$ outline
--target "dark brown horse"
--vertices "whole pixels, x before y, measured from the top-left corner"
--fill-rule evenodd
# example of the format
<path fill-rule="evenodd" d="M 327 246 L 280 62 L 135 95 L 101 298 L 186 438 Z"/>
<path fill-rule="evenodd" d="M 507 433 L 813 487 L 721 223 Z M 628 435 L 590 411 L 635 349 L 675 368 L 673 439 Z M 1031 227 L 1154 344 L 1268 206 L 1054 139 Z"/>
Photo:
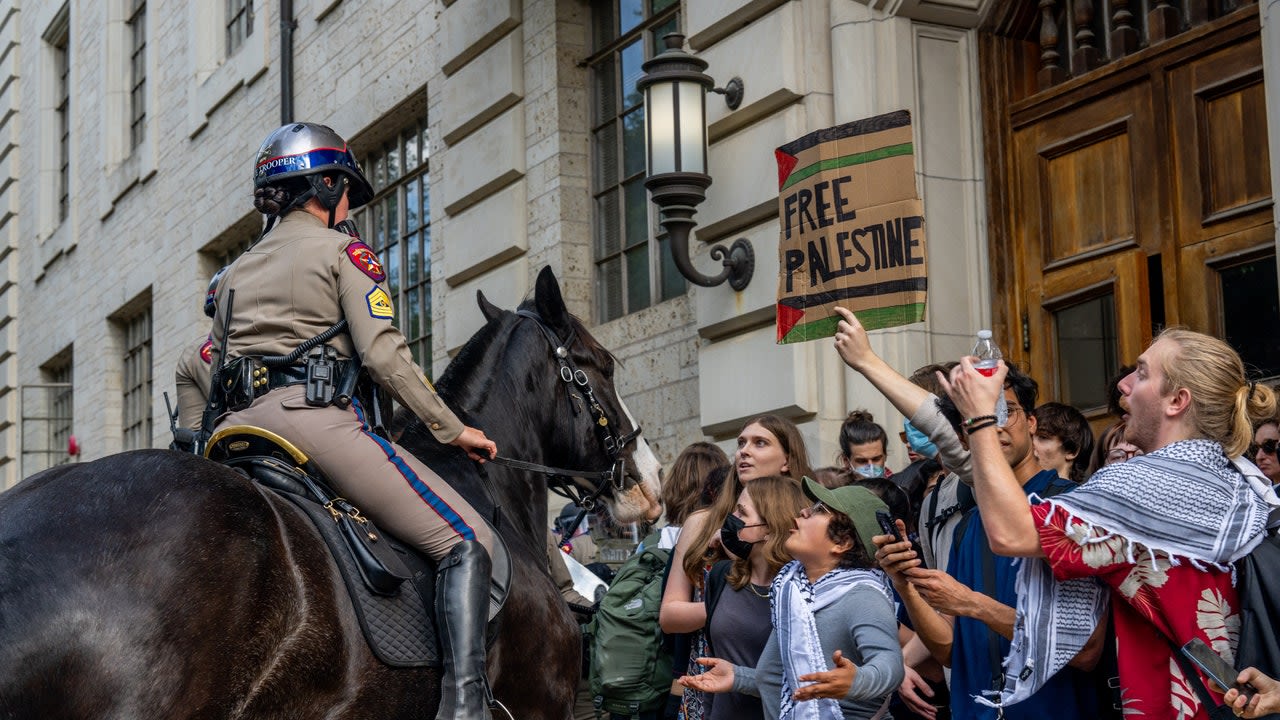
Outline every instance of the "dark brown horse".
<path fill-rule="evenodd" d="M 0 495 L 0 718 L 290 718 L 433 718 L 439 698 L 438 669 L 391 669 L 374 658 L 365 642 L 336 567 L 314 528 L 293 504 L 255 486 L 234 471 L 198 457 L 169 451 L 135 451 L 41 473 Z M 625 460 L 626 477 L 604 497 L 622 522 L 653 510 L 659 466 L 643 439 L 634 439 L 619 452 L 607 452 L 581 388 L 563 382 L 550 338 L 560 338 L 588 382 L 600 410 L 624 437 L 636 427 L 613 387 L 613 359 L 566 310 L 555 277 L 544 269 L 523 315 L 501 310 L 478 298 L 488 322 L 465 346 L 438 382 L 441 396 L 495 440 L 504 456 L 552 466 L 599 471 Z M 486 464 L 500 519 L 499 530 L 513 554 L 512 586 L 488 665 L 495 695 L 520 720 L 562 720 L 569 716 L 579 671 L 579 632 L 547 574 L 545 477 Z M 456 449 L 438 446 L 415 420 L 405 429 L 400 443 L 437 468 L 459 467 Z M 484 488 L 473 482 L 459 488 L 478 509 L 494 506 Z"/>

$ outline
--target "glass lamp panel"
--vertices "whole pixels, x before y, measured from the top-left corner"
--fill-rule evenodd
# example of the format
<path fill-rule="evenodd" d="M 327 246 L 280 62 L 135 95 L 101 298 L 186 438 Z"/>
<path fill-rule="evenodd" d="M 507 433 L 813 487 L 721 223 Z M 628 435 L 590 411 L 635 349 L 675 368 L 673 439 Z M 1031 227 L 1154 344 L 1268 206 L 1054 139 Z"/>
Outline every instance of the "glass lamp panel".
<path fill-rule="evenodd" d="M 676 137 L 674 97 L 674 83 L 662 82 L 649 86 L 646 91 L 646 103 L 645 112 L 649 130 L 648 135 L 649 175 L 675 172 L 677 168 L 676 149 Z"/>
<path fill-rule="evenodd" d="M 678 101 L 679 145 L 679 169 L 684 172 L 706 173 L 706 142 L 705 97 L 703 88 L 699 84 L 691 82 L 677 83 Z"/>

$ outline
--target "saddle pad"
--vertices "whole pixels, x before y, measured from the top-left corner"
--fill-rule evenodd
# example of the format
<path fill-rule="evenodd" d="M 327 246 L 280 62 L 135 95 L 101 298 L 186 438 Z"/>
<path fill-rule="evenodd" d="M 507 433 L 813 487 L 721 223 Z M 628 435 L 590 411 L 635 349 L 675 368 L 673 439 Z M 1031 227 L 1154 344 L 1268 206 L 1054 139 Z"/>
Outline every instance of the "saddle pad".
<path fill-rule="evenodd" d="M 366 640 L 375 656 L 390 667 L 442 666 L 441 655 L 434 619 L 428 616 L 418 584 L 424 582 L 429 585 L 425 590 L 430 597 L 434 583 L 434 572 L 417 572 L 413 580 L 404 582 L 396 596 L 388 597 L 373 594 L 363 582 L 337 527 L 327 510 L 315 502 L 287 493 L 278 493 L 299 507 L 310 517 L 329 548 L 332 557 L 339 568 Z"/>

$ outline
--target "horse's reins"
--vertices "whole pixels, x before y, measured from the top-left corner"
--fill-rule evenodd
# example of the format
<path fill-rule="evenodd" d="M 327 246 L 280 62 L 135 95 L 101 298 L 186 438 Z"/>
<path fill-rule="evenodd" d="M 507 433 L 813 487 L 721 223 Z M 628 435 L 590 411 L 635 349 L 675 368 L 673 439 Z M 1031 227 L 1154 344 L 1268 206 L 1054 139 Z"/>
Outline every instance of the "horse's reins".
<path fill-rule="evenodd" d="M 565 537 L 571 536 L 587 513 L 592 510 L 612 480 L 618 490 L 622 489 L 626 462 L 622 455 L 623 449 L 640 435 L 642 429 L 638 426 L 630 433 L 619 437 L 596 398 L 587 376 L 573 361 L 568 349 L 576 340 L 576 331 L 572 331 L 567 341 L 562 342 L 534 310 L 518 310 L 516 314 L 533 320 L 550 344 L 559 366 L 559 374 L 571 399 L 574 388 L 583 396 L 593 420 L 593 428 L 612 463 L 609 469 L 604 471 L 586 471 L 566 469 L 519 460 L 497 455 L 491 458 L 492 462 L 514 469 L 538 473 L 548 476 L 548 489 L 578 505 L 581 509 L 571 526 L 563 530 Z M 594 489 L 585 496 L 573 481 L 575 477 L 594 482 Z M 575 415 L 578 408 L 571 402 Z"/>

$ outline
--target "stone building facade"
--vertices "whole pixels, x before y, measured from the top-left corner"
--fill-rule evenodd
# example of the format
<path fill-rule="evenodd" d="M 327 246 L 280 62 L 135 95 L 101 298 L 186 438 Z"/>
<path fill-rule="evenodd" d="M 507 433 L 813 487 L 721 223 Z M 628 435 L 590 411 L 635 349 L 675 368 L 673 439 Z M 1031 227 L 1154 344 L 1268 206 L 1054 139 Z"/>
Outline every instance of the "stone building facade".
<path fill-rule="evenodd" d="M 73 434 L 83 461 L 132 447 L 165 447 L 169 439 L 163 391 L 172 389 L 176 357 L 209 329 L 199 303 L 211 274 L 257 235 L 261 219 L 252 211 L 250 171 L 259 142 L 286 118 L 326 123 L 346 136 L 380 189 L 381 226 L 366 212 L 360 227 L 404 274 L 397 313 L 409 319 L 422 363 L 440 369 L 481 323 L 476 290 L 503 308 L 519 303 L 544 265 L 555 269 L 570 307 L 621 360 L 620 387 L 662 461 L 670 462 L 687 443 L 708 437 L 729 446 L 746 417 L 770 411 L 800 422 L 815 466 L 834 460 L 837 429 L 850 409 L 868 407 L 894 438 L 902 418 L 839 361 L 828 341 L 778 346 L 773 325 L 779 227 L 773 148 L 814 130 L 905 107 L 914 114 L 917 170 L 928 230 L 930 299 L 924 323 L 874 333 L 876 349 L 903 371 L 966 352 L 976 329 L 990 325 L 993 288 L 989 266 L 976 34 L 993 0 L 902 1 L 810 0 L 298 0 L 291 2 L 163 3 L 140 0 L 0 1 L 0 337 L 0 488 L 65 456 Z M 746 236 L 756 248 L 757 271 L 746 291 L 685 286 L 662 259 L 655 212 L 647 202 L 611 205 L 631 185 L 606 178 L 603 117 L 626 128 L 625 101 L 609 94 L 635 80 L 636 52 L 649 55 L 659 30 L 679 28 L 718 82 L 743 78 L 745 95 L 736 111 L 708 95 L 711 188 L 697 215 L 695 263 L 709 270 L 708 246 Z M 629 249 L 614 266 L 603 260 L 611 233 L 632 231 Z M 890 466 L 906 464 L 903 450 L 894 440 Z M 279 13 L 292 5 L 294 26 L 286 32 Z M 291 76 L 282 75 L 282 52 L 292 59 Z"/>

